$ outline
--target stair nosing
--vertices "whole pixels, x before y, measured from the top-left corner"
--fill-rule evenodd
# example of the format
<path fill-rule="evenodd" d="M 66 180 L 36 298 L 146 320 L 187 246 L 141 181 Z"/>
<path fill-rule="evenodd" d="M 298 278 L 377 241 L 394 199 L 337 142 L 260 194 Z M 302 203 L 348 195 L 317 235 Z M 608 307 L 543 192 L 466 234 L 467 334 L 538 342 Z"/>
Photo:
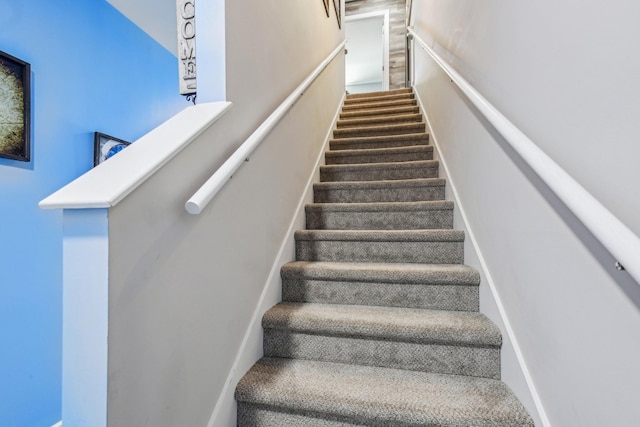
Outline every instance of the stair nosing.
<path fill-rule="evenodd" d="M 338 127 L 349 127 L 349 125 L 358 124 L 365 124 L 372 121 L 380 123 L 383 123 L 387 121 L 390 123 L 398 122 L 402 123 L 423 122 L 423 114 L 419 112 L 417 113 L 412 113 L 392 115 L 373 118 L 357 118 L 339 119 L 337 122 Z"/>
<path fill-rule="evenodd" d="M 341 203 L 310 203 L 305 205 L 305 210 L 316 212 L 328 211 L 335 212 L 392 212 L 396 211 L 401 212 L 428 211 L 450 211 L 454 209 L 453 201 L 444 200 L 437 200 L 433 201 L 390 202 L 363 202 Z"/>
<path fill-rule="evenodd" d="M 415 286 L 469 286 L 478 287 L 480 283 L 480 273 L 475 269 L 463 264 L 426 264 L 404 263 L 356 262 L 306 261 L 291 261 L 281 267 L 281 279 L 286 280 L 304 279 L 311 280 L 327 280 L 339 282 L 385 283 Z M 429 280 L 438 279 L 434 282 Z"/>
<path fill-rule="evenodd" d="M 375 108 L 341 111 L 339 115 L 339 119 L 344 120 L 349 120 L 359 118 L 369 118 L 379 116 L 393 116 L 403 114 L 411 114 L 420 113 L 420 107 L 417 105 L 402 105 L 398 106 L 392 106 L 384 108 Z"/>
<path fill-rule="evenodd" d="M 423 309 L 397 307 L 287 302 L 281 302 L 268 310 L 263 317 L 261 326 L 265 329 L 275 329 L 320 336 L 348 337 L 361 339 L 426 344 L 453 345 L 459 347 L 494 348 L 502 346 L 502 336 L 498 327 L 482 313 L 475 312 Z"/>
<path fill-rule="evenodd" d="M 319 182 L 313 184 L 314 189 L 369 189 L 376 189 L 392 187 L 401 188 L 430 187 L 444 187 L 447 181 L 443 178 L 413 178 L 415 179 L 395 180 L 356 181 Z"/>
<path fill-rule="evenodd" d="M 320 166 L 320 171 L 330 172 L 333 171 L 337 172 L 344 171 L 382 171 L 390 169 L 406 169 L 429 168 L 439 167 L 439 160 L 412 160 L 410 161 L 384 162 L 374 163 L 352 163 L 344 164 L 326 165 Z"/>
<path fill-rule="evenodd" d="M 333 241 L 356 242 L 439 242 L 453 243 L 462 242 L 465 240 L 465 234 L 463 230 L 449 229 L 427 229 L 405 230 L 308 230 L 295 230 L 294 235 L 296 242 L 303 241 Z"/>
<path fill-rule="evenodd" d="M 394 131 L 402 129 L 409 129 L 426 127 L 426 123 L 423 121 L 419 122 L 409 122 L 397 124 L 388 124 L 380 126 L 368 126 L 358 127 L 340 128 L 334 129 L 334 136 L 337 131 L 338 134 L 343 133 L 356 133 L 360 132 L 367 133 L 371 133 L 379 131 Z M 421 133 L 420 131 L 415 133 Z"/>
<path fill-rule="evenodd" d="M 414 99 L 405 99 L 384 101 L 361 103 L 349 105 L 343 105 L 342 112 L 346 112 L 369 109 L 374 109 L 387 107 L 404 106 L 413 106 L 417 105 L 417 101 L 414 97 Z"/>
<path fill-rule="evenodd" d="M 430 134 L 427 132 L 415 132 L 413 133 L 386 135 L 358 136 L 357 137 L 331 138 L 330 142 L 332 145 L 336 143 L 341 144 L 356 143 L 360 142 L 364 143 L 371 142 L 387 142 L 404 141 L 430 139 Z"/>
<path fill-rule="evenodd" d="M 431 152 L 433 151 L 433 146 L 427 145 L 414 145 L 412 146 L 393 147 L 373 148 L 338 150 L 330 150 L 325 152 L 325 157 L 339 157 L 362 156 L 371 156 L 378 155 L 382 156 L 386 155 Z"/>

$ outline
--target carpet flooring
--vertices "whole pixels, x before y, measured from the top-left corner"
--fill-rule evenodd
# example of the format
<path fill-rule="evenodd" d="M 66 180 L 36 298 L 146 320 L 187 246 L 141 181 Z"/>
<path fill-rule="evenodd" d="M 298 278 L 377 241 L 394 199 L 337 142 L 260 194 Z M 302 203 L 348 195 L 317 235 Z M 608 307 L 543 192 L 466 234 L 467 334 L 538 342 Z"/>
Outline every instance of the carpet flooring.
<path fill-rule="evenodd" d="M 439 178 L 439 163 L 435 160 L 424 121 L 411 88 L 347 96 L 320 173 L 320 182 L 314 185 L 314 203 L 306 205 L 306 229 L 295 232 L 296 260 L 281 267 L 283 301 L 263 315 L 264 358 L 256 363 L 237 384 L 238 427 L 439 426 L 533 426 L 533 421 L 517 398 L 500 379 L 500 350 L 502 343 L 501 331 L 479 311 L 479 273 L 464 264 L 464 232 L 453 229 L 453 202 L 444 200 L 446 180 Z"/>

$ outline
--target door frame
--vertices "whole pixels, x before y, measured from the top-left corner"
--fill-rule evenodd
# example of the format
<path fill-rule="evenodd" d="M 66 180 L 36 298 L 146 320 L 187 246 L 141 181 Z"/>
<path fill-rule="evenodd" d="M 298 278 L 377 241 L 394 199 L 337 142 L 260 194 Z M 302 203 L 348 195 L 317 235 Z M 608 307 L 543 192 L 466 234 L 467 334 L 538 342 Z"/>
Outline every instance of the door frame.
<path fill-rule="evenodd" d="M 389 70 L 390 66 L 389 57 L 390 32 L 389 15 L 389 10 L 384 10 L 364 13 L 354 14 L 345 17 L 345 26 L 350 22 L 382 16 L 383 20 L 383 78 L 382 86 L 383 90 L 389 90 Z"/>

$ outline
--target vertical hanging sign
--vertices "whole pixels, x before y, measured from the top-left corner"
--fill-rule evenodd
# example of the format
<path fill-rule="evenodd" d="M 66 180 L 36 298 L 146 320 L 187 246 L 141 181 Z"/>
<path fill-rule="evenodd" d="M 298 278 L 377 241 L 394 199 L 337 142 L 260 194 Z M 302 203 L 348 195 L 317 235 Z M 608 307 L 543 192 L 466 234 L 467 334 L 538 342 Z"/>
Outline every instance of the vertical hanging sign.
<path fill-rule="evenodd" d="M 180 94 L 185 95 L 194 95 L 196 92 L 196 56 L 195 23 L 195 0 L 176 0 L 177 10 L 178 55 L 179 65 Z"/>

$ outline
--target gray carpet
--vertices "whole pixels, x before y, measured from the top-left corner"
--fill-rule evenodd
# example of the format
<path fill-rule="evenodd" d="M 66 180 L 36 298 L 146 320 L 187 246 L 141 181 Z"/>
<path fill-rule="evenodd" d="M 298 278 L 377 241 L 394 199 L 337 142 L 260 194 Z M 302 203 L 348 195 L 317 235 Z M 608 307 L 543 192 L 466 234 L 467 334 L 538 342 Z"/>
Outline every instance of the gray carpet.
<path fill-rule="evenodd" d="M 283 302 L 268 310 L 262 320 L 265 356 L 237 384 L 238 425 L 262 427 L 423 426 L 533 426 L 530 416 L 506 385 L 500 381 L 501 331 L 479 311 L 479 273 L 464 264 L 464 232 L 453 229 L 453 202 L 444 201 L 446 180 L 438 177 L 439 162 L 433 160 L 433 152 L 423 120 L 410 89 L 347 96 L 320 174 L 321 182 L 314 185 L 314 203 L 305 206 L 307 229 L 295 232 L 296 261 L 282 267 Z"/>

